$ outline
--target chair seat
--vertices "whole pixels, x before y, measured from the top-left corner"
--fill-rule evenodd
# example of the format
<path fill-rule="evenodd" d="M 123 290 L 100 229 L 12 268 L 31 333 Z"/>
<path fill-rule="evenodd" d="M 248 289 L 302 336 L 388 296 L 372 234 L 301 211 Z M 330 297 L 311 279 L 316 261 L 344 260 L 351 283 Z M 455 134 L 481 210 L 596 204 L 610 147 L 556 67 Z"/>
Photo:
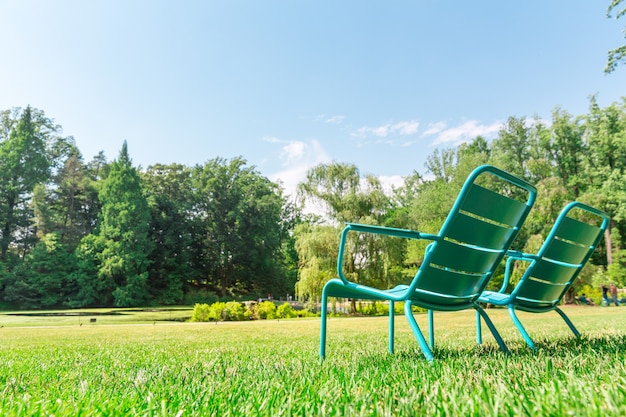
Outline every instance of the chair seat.
<path fill-rule="evenodd" d="M 510 298 L 510 294 L 496 292 L 494 291 L 484 291 L 479 298 L 479 302 L 492 304 L 501 306 L 508 304 Z"/>

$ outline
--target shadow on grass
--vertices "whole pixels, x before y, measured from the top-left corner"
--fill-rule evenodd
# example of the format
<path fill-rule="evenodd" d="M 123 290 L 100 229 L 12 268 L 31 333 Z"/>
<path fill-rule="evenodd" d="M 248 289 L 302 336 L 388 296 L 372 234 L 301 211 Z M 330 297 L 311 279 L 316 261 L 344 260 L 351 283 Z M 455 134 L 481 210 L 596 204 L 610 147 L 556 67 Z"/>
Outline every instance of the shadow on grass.
<path fill-rule="evenodd" d="M 516 341 L 506 342 L 511 354 L 507 355 L 494 343 L 486 343 L 470 347 L 466 346 L 452 347 L 445 345 L 436 346 L 433 352 L 436 361 L 466 360 L 472 358 L 487 359 L 508 358 L 535 358 L 540 356 L 561 357 L 565 358 L 575 356 L 586 355 L 602 357 L 613 355 L 626 355 L 626 335 L 611 335 L 591 336 L 583 335 L 579 337 L 539 338 L 535 339 L 536 350 L 532 350 L 522 341 Z M 385 352 L 372 352 L 359 357 L 359 361 L 372 362 L 392 360 L 425 360 L 424 356 L 418 346 L 400 349 L 393 354 Z"/>
<path fill-rule="evenodd" d="M 626 335 L 608 335 L 594 336 L 582 335 L 581 337 L 551 338 L 536 339 L 535 343 L 537 350 L 533 351 L 524 344 L 520 343 L 519 350 L 515 351 L 521 353 L 525 351 L 531 354 L 538 353 L 543 353 L 553 355 L 558 355 L 564 352 L 569 354 L 576 353 L 580 354 L 593 353 L 600 355 L 607 355 L 620 353 L 622 354 L 626 353 Z"/>

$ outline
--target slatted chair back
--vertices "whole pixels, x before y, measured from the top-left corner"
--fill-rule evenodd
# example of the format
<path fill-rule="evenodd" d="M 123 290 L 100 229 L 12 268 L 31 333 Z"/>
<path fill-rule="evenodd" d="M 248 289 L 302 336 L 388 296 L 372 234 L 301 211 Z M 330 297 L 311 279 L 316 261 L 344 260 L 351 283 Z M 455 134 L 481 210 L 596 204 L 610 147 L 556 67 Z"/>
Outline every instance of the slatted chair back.
<path fill-rule="evenodd" d="M 538 309 L 551 308 L 560 303 L 601 240 L 609 222 L 609 216 L 594 208 L 579 202 L 573 202 L 564 208 L 541 248 L 537 254 L 537 258 L 529 267 L 515 292 L 515 302 L 520 308 Z"/>
<path fill-rule="evenodd" d="M 453 309 L 460 305 L 472 303 L 480 296 L 501 260 L 517 235 L 535 200 L 535 189 L 527 183 L 490 165 L 474 171 L 473 175 L 467 180 L 439 233 L 437 238 L 430 246 L 411 286 L 416 293 L 412 299 L 420 304 L 432 303 L 434 308 L 448 305 Z"/>

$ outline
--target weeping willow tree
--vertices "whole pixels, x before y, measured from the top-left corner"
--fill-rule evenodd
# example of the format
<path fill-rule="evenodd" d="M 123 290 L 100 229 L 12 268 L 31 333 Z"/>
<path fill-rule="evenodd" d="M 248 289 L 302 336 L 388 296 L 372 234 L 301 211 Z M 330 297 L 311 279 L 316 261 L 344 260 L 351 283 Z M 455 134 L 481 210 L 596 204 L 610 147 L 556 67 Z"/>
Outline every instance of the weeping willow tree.
<path fill-rule="evenodd" d="M 326 224 L 312 224 L 302 225 L 296 229 L 296 247 L 300 258 L 299 273 L 299 280 L 295 287 L 298 296 L 319 299 L 324 285 L 330 279 L 337 276 L 336 265 L 340 233 L 345 222 L 383 225 L 393 209 L 392 201 L 385 193 L 379 180 L 371 175 L 362 177 L 355 165 L 349 164 L 333 163 L 319 165 L 310 170 L 305 181 L 299 185 L 300 199 L 311 201 L 323 207 L 326 215 Z M 343 273 L 351 281 L 381 288 L 391 288 L 401 279 L 400 267 L 403 257 L 404 242 L 391 242 L 378 235 L 350 233 L 347 239 L 343 264 Z M 352 310 L 357 310 L 353 301 Z"/>

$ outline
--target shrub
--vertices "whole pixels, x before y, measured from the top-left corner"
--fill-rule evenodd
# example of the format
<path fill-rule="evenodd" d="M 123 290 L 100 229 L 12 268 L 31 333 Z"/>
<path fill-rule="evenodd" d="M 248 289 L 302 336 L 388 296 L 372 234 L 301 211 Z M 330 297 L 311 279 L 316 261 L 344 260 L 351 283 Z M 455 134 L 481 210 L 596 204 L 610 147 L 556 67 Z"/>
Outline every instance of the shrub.
<path fill-rule="evenodd" d="M 208 304 L 195 304 L 190 321 L 195 322 L 208 322 L 209 320 L 210 309 Z"/>
<path fill-rule="evenodd" d="M 218 296 L 214 293 L 205 289 L 199 289 L 197 290 L 191 290 L 185 294 L 183 299 L 183 303 L 187 305 L 201 304 L 205 304 L 209 305 L 218 301 Z"/>
<path fill-rule="evenodd" d="M 216 302 L 210 305 L 209 312 L 208 316 L 210 321 L 225 321 L 227 318 L 226 303 L 222 302 Z"/>
<path fill-rule="evenodd" d="M 389 313 L 389 305 L 388 303 L 380 302 L 374 302 L 374 305 L 375 315 L 381 316 L 382 315 L 388 315 Z"/>
<path fill-rule="evenodd" d="M 577 296 L 581 297 L 580 296 L 584 293 L 588 296 L 586 297 L 590 299 L 596 304 L 594 305 L 601 305 L 602 301 L 602 294 L 601 289 L 592 287 L 589 285 L 585 285 L 578 291 Z"/>
<path fill-rule="evenodd" d="M 245 312 L 244 307 L 240 302 L 235 301 L 231 301 L 224 304 L 224 312 L 225 320 L 238 321 L 246 320 L 246 316 Z M 249 313 L 248 316 L 249 318 Z"/>
<path fill-rule="evenodd" d="M 370 316 L 374 316 L 389 315 L 389 307 L 388 303 L 379 301 L 374 301 L 372 302 L 366 301 L 357 303 L 357 313 Z"/>
<path fill-rule="evenodd" d="M 285 302 L 285 303 L 279 306 L 276 310 L 276 316 L 279 318 L 292 318 L 296 317 L 296 314 L 294 310 L 289 303 Z"/>
<path fill-rule="evenodd" d="M 318 317 L 319 315 L 317 312 L 308 310 L 309 309 L 303 309 L 295 312 L 297 317 L 304 317 L 302 318 L 311 317 Z"/>
<path fill-rule="evenodd" d="M 274 303 L 270 301 L 264 301 L 257 305 L 257 314 L 260 319 L 272 319 L 276 317 L 276 307 Z"/>

